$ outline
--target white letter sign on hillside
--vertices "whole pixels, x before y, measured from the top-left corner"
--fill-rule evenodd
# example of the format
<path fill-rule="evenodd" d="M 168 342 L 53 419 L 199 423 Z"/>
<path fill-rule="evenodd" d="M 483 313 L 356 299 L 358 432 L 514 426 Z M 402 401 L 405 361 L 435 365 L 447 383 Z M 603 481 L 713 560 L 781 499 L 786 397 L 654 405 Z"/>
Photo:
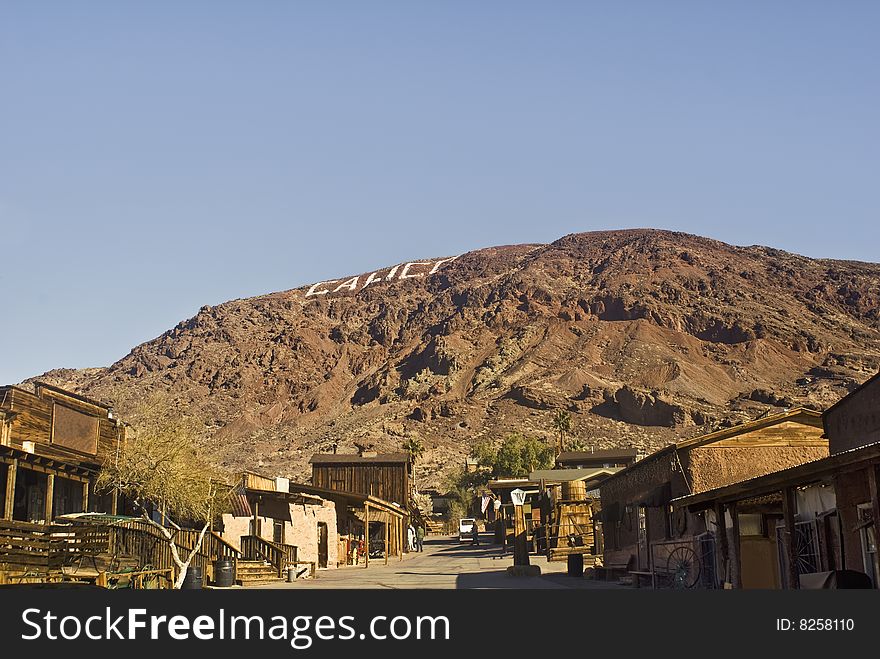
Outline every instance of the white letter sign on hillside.
<path fill-rule="evenodd" d="M 437 273 L 441 266 L 455 260 L 459 256 L 455 256 L 432 261 L 415 261 L 393 266 L 384 277 L 379 275 L 381 271 L 373 272 L 366 276 L 360 288 L 362 290 L 372 284 L 383 281 L 390 281 L 396 278 L 400 280 L 429 276 Z M 353 292 L 359 289 L 360 276 L 355 276 L 339 283 L 341 280 L 331 280 L 318 282 L 312 285 L 305 294 L 305 297 L 309 297 L 341 292 Z M 339 284 L 334 288 L 330 289 L 332 284 Z"/>

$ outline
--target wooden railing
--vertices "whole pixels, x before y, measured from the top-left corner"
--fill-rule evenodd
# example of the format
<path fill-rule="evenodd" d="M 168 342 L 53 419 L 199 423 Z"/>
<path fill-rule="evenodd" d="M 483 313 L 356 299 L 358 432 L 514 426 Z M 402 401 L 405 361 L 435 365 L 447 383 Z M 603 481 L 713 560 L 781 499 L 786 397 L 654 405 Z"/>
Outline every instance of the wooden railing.
<path fill-rule="evenodd" d="M 241 537 L 241 556 L 243 560 L 264 560 L 274 567 L 279 578 L 284 577 L 284 572 L 288 565 L 297 564 L 297 546 L 271 542 L 258 536 L 247 535 Z"/>
<path fill-rule="evenodd" d="M 109 561 L 109 572 L 118 570 L 121 562 L 133 562 L 143 570 L 176 573 L 177 567 L 173 559 L 169 541 L 160 530 L 146 521 L 132 520 L 110 525 L 78 524 L 36 524 L 27 522 L 0 520 L 0 570 L 17 572 L 47 574 L 78 562 L 82 565 L 84 559 L 95 559 L 99 554 Z M 239 559 L 240 552 L 214 532 L 207 532 L 190 565 L 206 570 L 217 559 Z M 176 530 L 174 539 L 182 558 L 187 556 L 196 545 L 200 531 L 191 529 Z"/>
<path fill-rule="evenodd" d="M 37 568 L 48 569 L 59 568 L 84 555 L 93 555 L 108 550 L 110 532 L 105 528 L 89 526 L 85 527 L 66 525 L 51 525 L 5 520 L 0 520 L 0 563 L 8 567 Z"/>
<path fill-rule="evenodd" d="M 139 557 L 141 567 L 149 566 L 156 569 L 176 568 L 169 542 L 163 533 L 154 526 L 145 521 L 133 520 L 111 526 L 111 545 L 115 554 Z M 189 565 L 205 570 L 216 559 L 230 559 L 237 560 L 241 553 L 212 530 L 205 535 L 201 546 Z M 174 534 L 174 540 L 182 559 L 190 553 L 197 542 L 200 531 L 191 529 L 179 529 Z"/>

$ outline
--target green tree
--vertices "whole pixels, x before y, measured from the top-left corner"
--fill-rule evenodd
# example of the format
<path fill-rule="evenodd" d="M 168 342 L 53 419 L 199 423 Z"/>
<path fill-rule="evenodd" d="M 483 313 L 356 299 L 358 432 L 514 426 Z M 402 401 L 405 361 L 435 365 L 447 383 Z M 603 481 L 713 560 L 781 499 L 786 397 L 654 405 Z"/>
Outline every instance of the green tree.
<path fill-rule="evenodd" d="M 169 414 L 167 401 L 157 399 L 142 404 L 134 414 L 133 432 L 127 436 L 124 447 L 104 465 L 96 485 L 98 491 L 118 491 L 129 497 L 141 513 L 144 520 L 159 530 L 168 541 L 172 557 L 179 571 L 173 587 L 181 587 L 193 558 L 200 549 L 204 538 L 214 518 L 226 511 L 231 488 L 223 484 L 226 478 L 212 467 L 199 448 L 198 435 L 195 424 L 174 419 L 174 414 Z M 190 552 L 182 552 L 177 546 L 175 537 L 180 527 L 175 521 L 175 517 L 179 522 L 188 521 L 202 526 L 197 541 Z M 156 506 L 162 511 L 168 525 L 159 524 L 149 514 L 151 505 Z"/>
<path fill-rule="evenodd" d="M 565 410 L 558 410 L 551 419 L 551 427 L 556 430 L 559 435 L 557 453 L 561 453 L 564 449 L 564 442 L 565 436 L 571 433 L 573 426 L 573 420 L 571 414 Z"/>
<path fill-rule="evenodd" d="M 497 451 L 492 467 L 494 478 L 507 478 L 527 476 L 533 470 L 551 468 L 555 456 L 552 448 L 536 438 L 528 437 L 516 433 L 508 436 Z"/>

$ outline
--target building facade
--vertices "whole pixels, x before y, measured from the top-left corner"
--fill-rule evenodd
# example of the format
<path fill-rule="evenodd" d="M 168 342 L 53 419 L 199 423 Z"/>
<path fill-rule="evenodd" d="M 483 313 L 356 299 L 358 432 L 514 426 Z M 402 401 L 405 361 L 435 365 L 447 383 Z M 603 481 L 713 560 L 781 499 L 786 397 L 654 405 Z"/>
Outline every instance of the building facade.
<path fill-rule="evenodd" d="M 60 515 L 79 512 L 116 512 L 116 499 L 114 494 L 95 492 L 95 482 L 105 460 L 112 458 L 124 443 L 125 430 L 108 405 L 44 383 L 36 383 L 33 391 L 15 386 L 0 386 L 0 498 L 3 502 L 2 515 L 6 520 L 48 523 Z"/>
<path fill-rule="evenodd" d="M 312 467 L 312 483 L 314 487 L 375 497 L 401 506 L 405 509 L 412 510 L 412 463 L 407 453 L 394 453 L 382 454 L 364 451 L 359 454 L 316 454 L 309 460 Z"/>
<path fill-rule="evenodd" d="M 672 500 L 828 456 L 828 442 L 824 438 L 821 414 L 811 410 L 797 408 L 670 445 L 607 478 L 600 485 L 603 564 L 634 574 L 634 580 L 648 580 L 653 584 L 682 568 L 676 563 L 681 558 L 693 559 L 714 550 L 714 520 L 705 514 L 671 506 Z M 706 586 L 716 581 L 715 566 L 707 565 L 699 576 Z"/>

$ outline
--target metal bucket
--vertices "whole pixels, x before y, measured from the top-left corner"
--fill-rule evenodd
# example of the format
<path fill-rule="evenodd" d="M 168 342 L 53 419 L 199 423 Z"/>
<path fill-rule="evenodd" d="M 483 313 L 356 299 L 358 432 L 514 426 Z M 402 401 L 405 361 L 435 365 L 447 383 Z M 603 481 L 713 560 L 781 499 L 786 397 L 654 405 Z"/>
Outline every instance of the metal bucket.
<path fill-rule="evenodd" d="M 201 567 L 190 566 L 187 571 L 182 584 L 181 589 L 203 589 L 203 572 Z"/>
<path fill-rule="evenodd" d="M 235 583 L 235 561 L 232 559 L 219 559 L 214 561 L 214 582 L 216 587 L 232 587 Z"/>
<path fill-rule="evenodd" d="M 295 565 L 287 566 L 287 582 L 292 582 L 297 580 L 297 569 Z"/>

